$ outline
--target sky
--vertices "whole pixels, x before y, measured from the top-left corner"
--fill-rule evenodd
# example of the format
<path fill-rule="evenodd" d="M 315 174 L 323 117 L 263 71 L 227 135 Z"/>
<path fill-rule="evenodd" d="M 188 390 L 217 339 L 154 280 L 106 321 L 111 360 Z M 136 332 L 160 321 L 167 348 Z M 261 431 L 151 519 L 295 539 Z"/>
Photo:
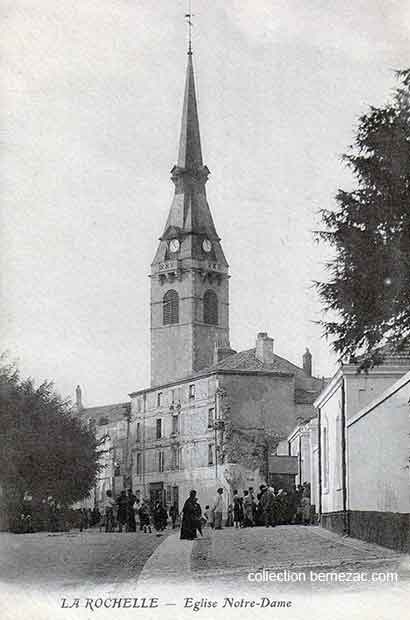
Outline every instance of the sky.
<path fill-rule="evenodd" d="M 2 306 L 1 347 L 34 381 L 52 380 L 62 396 L 73 398 L 75 386 L 81 383 L 85 406 L 127 401 L 129 392 L 149 386 L 149 271 L 174 193 L 169 172 L 176 162 L 186 66 L 186 0 L 146 0 L 3 0 L 0 7 L 2 124 L 0 165 Z M 339 159 L 352 143 L 359 116 L 371 105 L 384 105 L 395 86 L 394 70 L 410 66 L 410 2 L 406 0 L 346 0 L 342 2 L 281 0 L 193 0 L 193 43 L 203 155 L 211 174 L 207 187 L 209 204 L 230 266 L 230 302 L 231 344 L 237 351 L 253 347 L 258 331 L 266 331 L 274 340 L 275 352 L 298 364 L 307 345 L 312 352 L 315 375 L 332 375 L 336 360 L 316 323 L 323 315 L 311 281 L 326 279 L 324 264 L 331 256 L 327 247 L 315 245 L 312 232 L 320 226 L 318 209 L 335 207 L 334 196 L 339 187 L 349 189 L 353 181 Z"/>

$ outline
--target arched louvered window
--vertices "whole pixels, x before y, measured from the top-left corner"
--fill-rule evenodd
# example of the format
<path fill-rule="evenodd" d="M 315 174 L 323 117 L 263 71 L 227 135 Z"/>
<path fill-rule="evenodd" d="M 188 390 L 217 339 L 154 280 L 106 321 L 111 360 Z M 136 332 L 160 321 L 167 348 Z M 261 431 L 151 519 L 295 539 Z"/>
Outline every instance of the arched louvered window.
<path fill-rule="evenodd" d="M 213 290 L 209 290 L 205 292 L 203 300 L 204 310 L 203 318 L 205 323 L 214 325 L 218 325 L 218 299 L 216 294 Z"/>
<path fill-rule="evenodd" d="M 163 298 L 163 325 L 171 324 L 179 323 L 179 297 L 176 291 L 171 289 L 166 292 Z"/>

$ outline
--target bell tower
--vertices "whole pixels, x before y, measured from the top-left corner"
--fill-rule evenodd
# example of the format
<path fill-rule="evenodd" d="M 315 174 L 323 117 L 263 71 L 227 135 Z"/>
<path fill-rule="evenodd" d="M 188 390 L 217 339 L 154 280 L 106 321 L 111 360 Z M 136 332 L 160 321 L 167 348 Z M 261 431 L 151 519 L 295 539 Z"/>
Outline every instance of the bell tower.
<path fill-rule="evenodd" d="M 154 386 L 177 380 L 209 366 L 214 362 L 215 347 L 223 347 L 229 350 L 229 283 L 228 266 L 215 227 L 207 200 L 205 187 L 210 171 L 203 163 L 191 46 L 191 41 L 189 45 L 179 149 L 177 163 L 171 170 L 171 178 L 176 188 L 166 223 L 151 268 L 151 385 Z"/>

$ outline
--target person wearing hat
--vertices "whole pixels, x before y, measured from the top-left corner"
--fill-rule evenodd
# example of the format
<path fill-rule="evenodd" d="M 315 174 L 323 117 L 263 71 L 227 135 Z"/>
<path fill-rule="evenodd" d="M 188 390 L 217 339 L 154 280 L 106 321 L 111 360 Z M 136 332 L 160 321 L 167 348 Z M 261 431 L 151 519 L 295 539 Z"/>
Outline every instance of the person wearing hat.
<path fill-rule="evenodd" d="M 218 488 L 217 493 L 212 506 L 212 510 L 214 517 L 214 529 L 222 529 L 223 502 L 223 488 Z"/>
<path fill-rule="evenodd" d="M 182 519 L 180 539 L 191 540 L 196 539 L 196 534 L 198 523 L 198 506 L 196 499 L 196 491 L 191 489 L 189 496 L 185 502 L 182 512 Z"/>

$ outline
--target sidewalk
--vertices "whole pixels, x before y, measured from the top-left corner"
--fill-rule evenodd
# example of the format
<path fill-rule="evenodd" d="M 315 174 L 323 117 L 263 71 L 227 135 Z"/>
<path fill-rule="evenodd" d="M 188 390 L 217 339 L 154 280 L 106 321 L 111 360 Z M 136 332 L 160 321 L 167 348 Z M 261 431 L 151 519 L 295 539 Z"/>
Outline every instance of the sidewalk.
<path fill-rule="evenodd" d="M 242 529 L 226 528 L 220 531 L 215 531 L 209 528 L 204 531 L 204 537 L 191 541 L 180 541 L 179 532 L 169 536 L 156 550 L 145 565 L 138 582 L 144 586 L 155 585 L 165 580 L 169 583 L 197 587 L 201 583 L 205 584 L 213 582 L 247 580 L 248 573 L 265 569 L 269 571 L 332 570 L 348 571 L 371 570 L 400 570 L 403 577 L 410 579 L 410 564 L 403 561 L 407 557 L 389 549 L 355 539 L 345 538 L 318 527 L 290 526 L 281 526 L 274 528 L 250 528 Z"/>
<path fill-rule="evenodd" d="M 319 527 L 289 526 L 279 526 L 274 528 L 266 528 L 262 527 L 241 529 L 226 528 L 221 532 L 211 531 L 204 540 L 198 542 L 193 552 L 192 569 L 196 577 L 216 575 L 220 573 L 251 571 L 266 569 L 273 570 L 284 569 L 293 570 L 305 568 L 345 566 L 360 563 L 397 561 L 401 556 L 392 550 L 361 541 L 342 537 Z"/>

